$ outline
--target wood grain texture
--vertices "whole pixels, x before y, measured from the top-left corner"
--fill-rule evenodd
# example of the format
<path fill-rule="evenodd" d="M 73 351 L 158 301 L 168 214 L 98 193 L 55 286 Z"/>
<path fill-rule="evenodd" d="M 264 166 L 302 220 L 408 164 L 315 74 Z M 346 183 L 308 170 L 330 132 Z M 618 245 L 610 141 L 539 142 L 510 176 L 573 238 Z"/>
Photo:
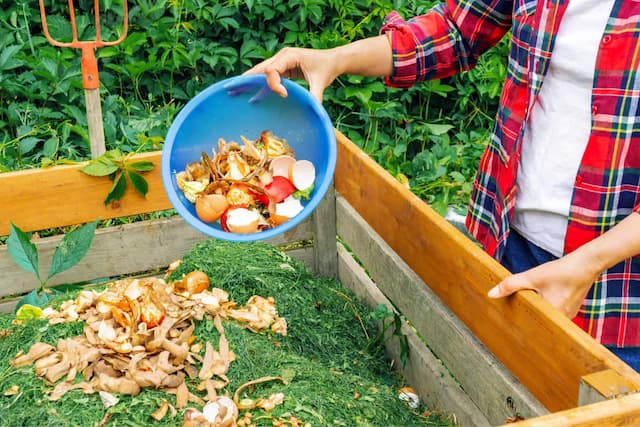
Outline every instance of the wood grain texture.
<path fill-rule="evenodd" d="M 527 418 L 549 413 L 546 409 L 489 352 L 407 265 L 380 237 L 342 197 L 337 197 L 338 235 L 357 256 L 378 288 L 408 320 L 428 347 L 440 360 L 474 404 L 484 415 L 492 425 L 502 424 L 506 419 L 518 413 Z M 419 364 L 413 357 L 410 353 L 410 363 Z M 434 389 L 431 393 L 438 394 L 440 390 Z M 475 425 L 468 422 L 460 425 Z"/>
<path fill-rule="evenodd" d="M 101 101 L 99 88 L 94 89 L 84 89 L 86 112 L 88 125 L 90 146 L 91 157 L 94 158 L 98 157 L 106 152 L 105 143 L 105 138 L 104 133 Z"/>
<path fill-rule="evenodd" d="M 335 193 L 332 185 L 312 214 L 312 222 L 314 241 L 315 260 L 313 271 L 318 275 L 333 278 L 337 278 L 336 224 Z"/>
<path fill-rule="evenodd" d="M 508 299 L 490 300 L 486 295 L 487 291 L 508 274 L 506 270 L 391 176 L 338 131 L 338 159 L 335 178 L 335 190 L 346 199 L 389 245 L 452 311 L 531 392 L 551 412 L 576 407 L 581 376 L 607 369 L 612 369 L 628 379 L 640 391 L 640 375 L 614 356 L 533 292 L 523 291 Z"/>
<path fill-rule="evenodd" d="M 622 397 L 575 408 L 536 418 L 506 425 L 502 427 L 622 427 L 640 426 L 640 394 L 637 393 L 632 395 Z"/>
<path fill-rule="evenodd" d="M 144 221 L 120 226 L 98 229 L 87 255 L 74 267 L 52 278 L 49 284 L 75 283 L 138 273 L 166 267 L 173 261 L 179 259 L 196 243 L 209 238 L 191 227 L 178 216 L 165 219 Z M 0 296 L 26 293 L 36 288 L 38 284 L 34 276 L 30 273 L 17 267 L 8 254 L 6 246 L 0 246 Z M 282 245 L 312 238 L 310 220 L 307 219 L 293 229 L 265 241 L 274 245 Z M 55 236 L 34 241 L 39 252 L 42 277 L 46 277 L 53 253 L 62 236 Z M 300 252 L 305 254 L 305 263 L 312 266 L 307 253 L 312 250 Z"/>
<path fill-rule="evenodd" d="M 384 343 L 387 356 L 393 361 L 393 366 L 402 373 L 404 380 L 415 389 L 421 400 L 429 409 L 454 414 L 460 426 L 488 426 L 492 425 L 457 381 L 451 375 L 448 369 L 424 344 L 413 328 L 403 321 L 401 333 L 407 337 L 409 349 L 409 359 L 403 368 L 400 356 L 401 350 L 398 340 L 391 337 Z M 393 305 L 378 288 L 362 268 L 343 246 L 338 244 L 338 254 L 339 278 L 345 287 L 349 289 L 362 301 L 373 309 L 380 304 L 386 305 L 389 311 L 395 311 Z"/>
<path fill-rule="evenodd" d="M 305 247 L 296 249 L 286 250 L 286 253 L 291 257 L 303 263 L 307 268 L 312 269 L 314 264 L 314 257 L 313 248 L 309 247 Z M 15 308 L 20 299 L 21 298 L 9 298 L 0 300 L 0 313 L 7 313 L 12 312 Z M 148 274 L 141 274 L 142 278 Z M 130 277 L 134 277 L 133 275 L 129 275 Z"/>
<path fill-rule="evenodd" d="M 601 371 L 583 376 L 581 380 L 579 392 L 579 404 L 580 406 L 614 398 L 631 393 L 634 389 L 634 384 L 627 379 L 611 369 Z"/>
<path fill-rule="evenodd" d="M 124 198 L 106 207 L 103 202 L 112 185 L 108 177 L 93 177 L 79 171 L 86 163 L 4 173 L 0 174 L 0 235 L 8 235 L 10 220 L 26 232 L 89 222 L 98 218 L 105 219 L 169 209 L 171 205 L 164 191 L 162 183 L 160 167 L 160 151 L 135 155 L 130 161 L 147 160 L 154 163 L 154 170 L 143 174 L 149 185 L 148 193 L 145 198 L 135 192 L 130 184 Z"/>

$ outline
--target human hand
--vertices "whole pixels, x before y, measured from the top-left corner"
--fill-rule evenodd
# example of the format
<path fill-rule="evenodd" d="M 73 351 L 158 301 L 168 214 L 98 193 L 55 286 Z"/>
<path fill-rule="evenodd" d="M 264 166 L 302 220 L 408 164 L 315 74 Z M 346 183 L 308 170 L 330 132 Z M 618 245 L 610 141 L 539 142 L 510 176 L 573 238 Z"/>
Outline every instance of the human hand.
<path fill-rule="evenodd" d="M 497 298 L 505 297 L 523 289 L 533 290 L 554 307 L 570 318 L 576 315 L 592 284 L 596 281 L 600 271 L 594 267 L 592 263 L 576 251 L 561 258 L 546 263 L 521 273 L 512 275 L 506 278 L 488 292 L 488 297 Z"/>
<path fill-rule="evenodd" d="M 301 48 L 284 48 L 272 57 L 258 64 L 243 74 L 265 74 L 268 86 L 272 91 L 283 97 L 287 97 L 287 90 L 281 81 L 281 77 L 290 78 L 303 78 L 308 82 L 310 92 L 321 103 L 324 89 L 330 85 L 339 74 L 335 66 L 335 59 L 330 50 L 321 50 Z"/>

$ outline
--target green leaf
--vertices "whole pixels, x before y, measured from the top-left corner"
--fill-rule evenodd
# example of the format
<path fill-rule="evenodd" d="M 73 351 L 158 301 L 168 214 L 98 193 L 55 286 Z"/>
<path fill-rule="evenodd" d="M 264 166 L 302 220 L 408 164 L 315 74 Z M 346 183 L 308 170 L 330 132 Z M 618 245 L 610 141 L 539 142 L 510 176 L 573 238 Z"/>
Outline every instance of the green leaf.
<path fill-rule="evenodd" d="M 137 173 L 130 170 L 128 170 L 127 173 L 130 180 L 135 190 L 141 195 L 145 197 L 148 191 L 148 184 L 144 177 Z"/>
<path fill-rule="evenodd" d="M 314 184 L 313 184 L 304 190 L 296 190 L 292 195 L 293 197 L 304 200 L 309 200 L 312 192 L 314 188 Z"/>
<path fill-rule="evenodd" d="M 51 167 L 55 165 L 55 161 L 52 159 L 48 157 L 42 157 L 40 160 L 40 167 L 42 168 L 46 168 Z"/>
<path fill-rule="evenodd" d="M 140 172 L 144 172 L 153 170 L 154 166 L 153 162 L 147 161 L 139 161 L 128 164 L 128 168 Z"/>
<path fill-rule="evenodd" d="M 393 153 L 395 157 L 399 157 L 403 156 L 406 152 L 407 151 L 407 147 L 406 144 L 402 143 L 397 143 L 393 148 Z"/>
<path fill-rule="evenodd" d="M 15 314 L 23 305 L 28 304 L 37 307 L 41 307 L 51 299 L 54 294 L 47 292 L 49 290 L 44 290 L 40 291 L 34 290 L 24 296 L 17 304 L 15 308 Z"/>
<path fill-rule="evenodd" d="M 466 179 L 464 175 L 461 173 L 457 171 L 453 171 L 449 173 L 449 176 L 457 183 L 461 183 L 465 182 Z"/>
<path fill-rule="evenodd" d="M 18 227 L 12 223 L 10 225 L 10 235 L 7 241 L 7 247 L 9 255 L 18 266 L 32 273 L 40 280 L 38 265 L 38 252 L 36 247 L 30 240 L 30 234 L 25 233 Z"/>
<path fill-rule="evenodd" d="M 21 154 L 26 154 L 30 153 L 41 140 L 40 138 L 32 137 L 28 137 L 21 139 L 19 144 L 20 146 L 20 150 Z"/>
<path fill-rule="evenodd" d="M 43 312 L 39 307 L 25 302 L 16 312 L 16 320 L 22 320 L 26 321 L 38 319 L 38 318 L 42 317 Z"/>
<path fill-rule="evenodd" d="M 106 156 L 107 155 L 103 155 L 91 161 L 85 166 L 80 170 L 88 175 L 95 176 L 106 176 L 116 172 L 119 168 L 118 164 L 111 158 Z"/>
<path fill-rule="evenodd" d="M 440 135 L 444 134 L 453 128 L 453 125 L 439 124 L 425 123 L 425 127 L 428 129 L 431 134 L 436 135 Z"/>
<path fill-rule="evenodd" d="M 114 181 L 114 183 L 107 196 L 104 202 L 105 206 L 112 202 L 118 200 L 122 198 L 126 190 L 126 180 L 122 172 L 117 175 Z"/>
<path fill-rule="evenodd" d="M 43 148 L 43 152 L 44 156 L 51 157 L 54 155 L 57 150 L 58 146 L 58 139 L 56 138 L 49 138 L 45 143 Z"/>
<path fill-rule="evenodd" d="M 65 235 L 61 241 L 56 247 L 47 279 L 59 273 L 67 270 L 77 264 L 86 254 L 92 242 L 95 232 L 99 220 L 95 220 Z"/>
<path fill-rule="evenodd" d="M 16 60 L 12 58 L 15 54 L 19 52 L 21 48 L 19 45 L 11 45 L 2 49 L 0 55 L 0 70 L 5 71 L 20 67 L 23 63 L 23 61 Z"/>

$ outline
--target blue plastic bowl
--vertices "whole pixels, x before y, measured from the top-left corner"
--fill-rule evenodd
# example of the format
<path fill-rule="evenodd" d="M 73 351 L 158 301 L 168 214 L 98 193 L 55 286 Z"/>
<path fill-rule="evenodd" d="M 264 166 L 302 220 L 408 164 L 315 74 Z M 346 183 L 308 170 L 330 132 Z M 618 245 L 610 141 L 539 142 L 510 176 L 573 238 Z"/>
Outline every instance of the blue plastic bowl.
<path fill-rule="evenodd" d="M 336 164 L 336 142 L 333 126 L 327 113 L 320 103 L 303 87 L 289 80 L 283 79 L 289 97 L 283 98 L 267 89 L 263 97 L 258 102 L 249 102 L 257 92 L 266 88 L 266 78 L 261 74 L 235 77 L 221 81 L 209 87 L 190 100 L 175 118 L 168 132 L 163 148 L 161 166 L 163 186 L 173 207 L 186 222 L 199 231 L 211 237 L 232 241 L 253 241 L 271 238 L 296 226 L 316 208 L 331 184 Z M 296 158 L 309 160 L 314 164 L 316 172 L 315 186 L 309 200 L 302 202 L 304 208 L 299 214 L 282 224 L 267 230 L 249 234 L 238 234 L 223 231 L 218 223 L 205 223 L 196 216 L 195 205 L 186 199 L 177 185 L 175 176 L 177 172 L 184 170 L 187 164 L 199 160 L 203 151 L 210 154 L 220 137 L 240 142 L 240 135 L 252 140 L 257 139 L 263 130 L 271 130 L 274 135 L 285 139 L 294 151 Z M 242 88 L 242 93 L 231 94 L 228 89 L 229 85 Z"/>

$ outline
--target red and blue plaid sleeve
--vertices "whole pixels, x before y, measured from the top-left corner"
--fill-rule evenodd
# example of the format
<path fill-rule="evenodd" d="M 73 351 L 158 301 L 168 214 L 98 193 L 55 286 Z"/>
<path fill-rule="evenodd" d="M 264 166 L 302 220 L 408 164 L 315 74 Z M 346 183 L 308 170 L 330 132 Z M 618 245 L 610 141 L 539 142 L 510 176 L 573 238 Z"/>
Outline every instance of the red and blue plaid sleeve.
<path fill-rule="evenodd" d="M 451 0 L 436 6 L 426 14 L 415 17 L 407 21 L 403 20 L 397 11 L 391 12 L 385 19 L 380 32 L 389 34 L 393 52 L 394 67 L 392 76 L 384 80 L 388 85 L 396 87 L 409 87 L 418 81 L 443 78 L 474 67 L 481 54 L 500 40 L 511 27 L 511 19 L 512 1 L 495 1 L 490 4 L 480 1 Z"/>

